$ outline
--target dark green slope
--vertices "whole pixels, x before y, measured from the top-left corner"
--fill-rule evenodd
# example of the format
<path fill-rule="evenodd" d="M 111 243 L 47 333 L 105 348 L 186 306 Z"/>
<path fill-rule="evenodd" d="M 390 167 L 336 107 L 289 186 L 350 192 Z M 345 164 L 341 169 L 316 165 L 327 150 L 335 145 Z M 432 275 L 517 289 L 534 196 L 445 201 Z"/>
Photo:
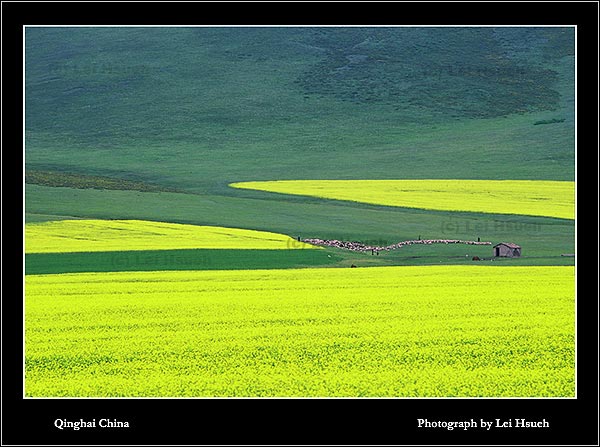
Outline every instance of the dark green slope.
<path fill-rule="evenodd" d="M 41 253 L 25 254 L 25 274 L 47 274 L 84 272 L 190 270 L 249 269 L 298 268 L 330 265 L 340 260 L 339 256 L 323 250 L 300 249 L 280 250 L 195 249 L 197 250 L 160 250 L 74 253 Z"/>
<path fill-rule="evenodd" d="M 566 101 L 573 86 L 573 30 L 558 28 L 534 28 L 524 32 L 517 28 L 233 28 L 29 28 L 26 33 L 26 80 L 27 164 L 34 167 L 164 182 L 172 186 L 201 190 L 221 179 L 236 181 L 247 171 L 249 178 L 293 178 L 472 177 L 513 176 L 517 178 L 573 178 L 573 104 Z M 537 127 L 533 123 L 552 119 L 564 121 Z"/>

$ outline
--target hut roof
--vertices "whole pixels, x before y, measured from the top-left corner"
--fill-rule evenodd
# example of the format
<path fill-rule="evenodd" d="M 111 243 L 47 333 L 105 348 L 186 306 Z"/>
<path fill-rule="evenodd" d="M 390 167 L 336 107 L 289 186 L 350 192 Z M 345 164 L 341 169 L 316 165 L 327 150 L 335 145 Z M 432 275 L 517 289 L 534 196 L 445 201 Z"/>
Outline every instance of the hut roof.
<path fill-rule="evenodd" d="M 507 242 L 502 242 L 495 245 L 494 244 L 494 248 L 498 246 L 503 245 L 507 246 L 507 247 L 515 249 L 516 248 L 520 248 L 522 247 L 518 245 L 513 243 Z"/>

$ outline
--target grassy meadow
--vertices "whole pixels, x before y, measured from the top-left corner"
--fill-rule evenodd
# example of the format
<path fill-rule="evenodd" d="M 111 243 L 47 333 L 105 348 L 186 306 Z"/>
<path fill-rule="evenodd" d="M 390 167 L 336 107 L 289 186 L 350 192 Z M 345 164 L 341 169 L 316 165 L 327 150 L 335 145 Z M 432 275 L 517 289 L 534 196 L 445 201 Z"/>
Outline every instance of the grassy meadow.
<path fill-rule="evenodd" d="M 252 27 L 103 28 L 29 27 L 25 31 L 25 392 L 33 396 L 573 396 L 575 217 L 574 29 L 570 28 Z M 314 249 L 297 238 L 335 239 L 382 246 L 419 238 L 513 242 L 522 246 L 521 258 L 494 258 L 491 246 L 442 245 L 409 246 L 376 255 L 332 248 Z"/>

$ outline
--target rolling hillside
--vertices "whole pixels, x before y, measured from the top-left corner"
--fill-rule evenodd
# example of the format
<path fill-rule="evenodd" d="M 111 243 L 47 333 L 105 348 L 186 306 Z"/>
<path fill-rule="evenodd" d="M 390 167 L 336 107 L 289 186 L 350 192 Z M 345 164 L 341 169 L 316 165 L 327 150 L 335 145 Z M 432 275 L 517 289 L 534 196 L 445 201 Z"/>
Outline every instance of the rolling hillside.
<path fill-rule="evenodd" d="M 229 183 L 248 181 L 346 179 L 453 179 L 574 180 L 574 31 L 567 28 L 30 28 L 26 29 L 26 218 L 28 222 L 72 218 L 134 219 L 227 226 L 314 237 L 392 242 L 417 237 L 487 238 L 496 242 L 507 239 L 520 243 L 528 256 L 555 259 L 534 262 L 568 263 L 559 254 L 574 252 L 574 222 L 568 220 L 414 210 L 283 195 L 230 188 Z"/>

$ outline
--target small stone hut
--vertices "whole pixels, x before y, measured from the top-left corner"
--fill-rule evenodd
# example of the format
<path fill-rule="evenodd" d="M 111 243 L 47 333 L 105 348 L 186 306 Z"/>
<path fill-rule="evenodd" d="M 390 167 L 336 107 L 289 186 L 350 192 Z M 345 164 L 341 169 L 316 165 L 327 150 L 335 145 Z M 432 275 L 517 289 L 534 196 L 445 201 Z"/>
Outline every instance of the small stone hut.
<path fill-rule="evenodd" d="M 493 251 L 494 249 L 493 255 L 496 257 L 521 257 L 521 246 L 513 243 L 502 242 L 493 246 Z"/>

